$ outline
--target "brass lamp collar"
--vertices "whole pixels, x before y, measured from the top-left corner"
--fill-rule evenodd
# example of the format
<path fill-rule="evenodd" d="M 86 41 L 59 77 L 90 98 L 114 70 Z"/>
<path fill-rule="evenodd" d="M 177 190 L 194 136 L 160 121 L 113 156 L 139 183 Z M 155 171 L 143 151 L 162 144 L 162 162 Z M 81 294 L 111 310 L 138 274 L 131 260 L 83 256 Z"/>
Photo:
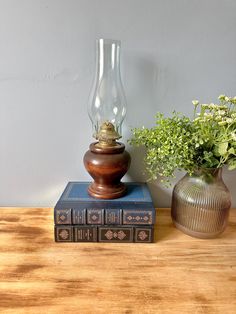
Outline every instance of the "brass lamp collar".
<path fill-rule="evenodd" d="M 114 126 L 111 122 L 105 121 L 101 126 L 99 131 L 96 135 L 96 139 L 99 141 L 97 145 L 97 146 L 104 147 L 111 147 L 116 146 L 118 145 L 116 141 L 117 139 L 121 138 L 121 137 L 117 131 L 116 131 Z"/>

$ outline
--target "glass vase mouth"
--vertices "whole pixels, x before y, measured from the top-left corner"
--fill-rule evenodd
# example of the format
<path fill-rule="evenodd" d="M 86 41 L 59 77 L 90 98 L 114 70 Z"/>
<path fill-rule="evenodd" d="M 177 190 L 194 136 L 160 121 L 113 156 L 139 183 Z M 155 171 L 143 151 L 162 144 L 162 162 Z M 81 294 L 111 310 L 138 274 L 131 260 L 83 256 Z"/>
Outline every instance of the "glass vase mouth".
<path fill-rule="evenodd" d="M 215 179 L 216 180 L 221 180 L 222 178 L 222 167 L 218 168 L 205 168 L 201 167 L 203 168 L 198 168 L 193 171 L 192 176 L 194 178 L 204 182 L 206 181 L 208 183 L 213 183 Z"/>
<path fill-rule="evenodd" d="M 193 174 L 199 174 L 206 173 L 211 174 L 213 175 L 218 173 L 222 171 L 222 167 L 217 168 L 213 168 L 197 167 L 199 168 L 195 168 L 193 171 Z"/>
<path fill-rule="evenodd" d="M 99 44 L 106 44 L 108 45 L 115 44 L 120 46 L 121 45 L 121 41 L 119 40 L 107 38 L 100 38 L 96 40 L 96 43 Z"/>

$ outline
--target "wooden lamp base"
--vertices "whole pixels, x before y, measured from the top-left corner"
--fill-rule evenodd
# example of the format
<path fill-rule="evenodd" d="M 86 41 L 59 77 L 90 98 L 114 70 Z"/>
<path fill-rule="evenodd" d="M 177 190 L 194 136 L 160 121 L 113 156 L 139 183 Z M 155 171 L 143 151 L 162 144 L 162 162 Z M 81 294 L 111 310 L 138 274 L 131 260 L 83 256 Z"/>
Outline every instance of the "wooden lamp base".
<path fill-rule="evenodd" d="M 93 197 L 101 199 L 111 199 L 118 198 L 124 195 L 126 191 L 126 187 L 124 183 L 120 182 L 121 179 L 125 174 L 129 168 L 131 159 L 129 153 L 125 149 L 125 144 L 117 142 L 115 146 L 102 147 L 98 145 L 98 142 L 93 142 L 95 143 L 90 144 L 89 150 L 85 153 L 84 158 L 84 163 L 85 167 L 88 172 L 92 177 L 95 181 L 88 187 L 88 193 Z"/>

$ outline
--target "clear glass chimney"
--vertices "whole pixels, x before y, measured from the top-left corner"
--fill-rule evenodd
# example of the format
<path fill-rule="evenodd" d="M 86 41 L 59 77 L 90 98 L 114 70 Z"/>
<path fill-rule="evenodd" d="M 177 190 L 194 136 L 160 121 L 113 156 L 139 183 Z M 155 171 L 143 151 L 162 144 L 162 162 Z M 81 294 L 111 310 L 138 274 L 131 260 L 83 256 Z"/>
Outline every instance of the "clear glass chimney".
<path fill-rule="evenodd" d="M 88 106 L 88 113 L 92 122 L 93 130 L 93 136 L 98 140 L 98 134 L 101 128 L 104 123 L 112 123 L 120 138 L 123 134 L 121 129 L 122 123 L 126 114 L 126 101 L 120 74 L 120 50 L 121 44 L 119 40 L 105 39 L 100 39 L 96 41 L 96 73 L 93 87 L 90 94 Z"/>

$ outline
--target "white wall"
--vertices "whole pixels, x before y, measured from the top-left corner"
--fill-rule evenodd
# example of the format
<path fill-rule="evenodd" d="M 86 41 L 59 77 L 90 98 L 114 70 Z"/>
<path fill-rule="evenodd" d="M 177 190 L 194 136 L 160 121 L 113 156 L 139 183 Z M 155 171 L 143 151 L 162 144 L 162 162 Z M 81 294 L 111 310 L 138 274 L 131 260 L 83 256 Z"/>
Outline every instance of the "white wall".
<path fill-rule="evenodd" d="M 123 143 L 130 135 L 130 128 L 144 125 L 148 127 L 154 125 L 154 115 L 158 110 L 168 114 L 175 109 L 189 115 L 192 111 L 191 100 L 196 98 L 204 102 L 215 100 L 219 94 L 224 93 L 232 96 L 236 95 L 236 1 L 231 0 L 68 0 L 0 0 L 0 206 L 53 206 L 68 180 L 91 180 L 83 165 L 83 156 L 92 140 L 92 131 L 86 109 L 87 101 L 94 75 L 95 57 L 94 43 L 96 38 L 107 38 L 120 39 L 122 43 L 122 75 L 128 103 L 128 113 L 125 121 Z M 125 180 L 145 180 L 143 173 L 142 154 L 136 154 L 137 150 L 127 145 L 127 149 L 131 152 L 133 159 L 130 171 Z M 169 206 L 171 190 L 163 189 L 157 182 L 150 185 L 157 207 Z M 235 207 L 236 197 L 235 172 L 224 172 L 224 178 L 232 193 Z"/>

